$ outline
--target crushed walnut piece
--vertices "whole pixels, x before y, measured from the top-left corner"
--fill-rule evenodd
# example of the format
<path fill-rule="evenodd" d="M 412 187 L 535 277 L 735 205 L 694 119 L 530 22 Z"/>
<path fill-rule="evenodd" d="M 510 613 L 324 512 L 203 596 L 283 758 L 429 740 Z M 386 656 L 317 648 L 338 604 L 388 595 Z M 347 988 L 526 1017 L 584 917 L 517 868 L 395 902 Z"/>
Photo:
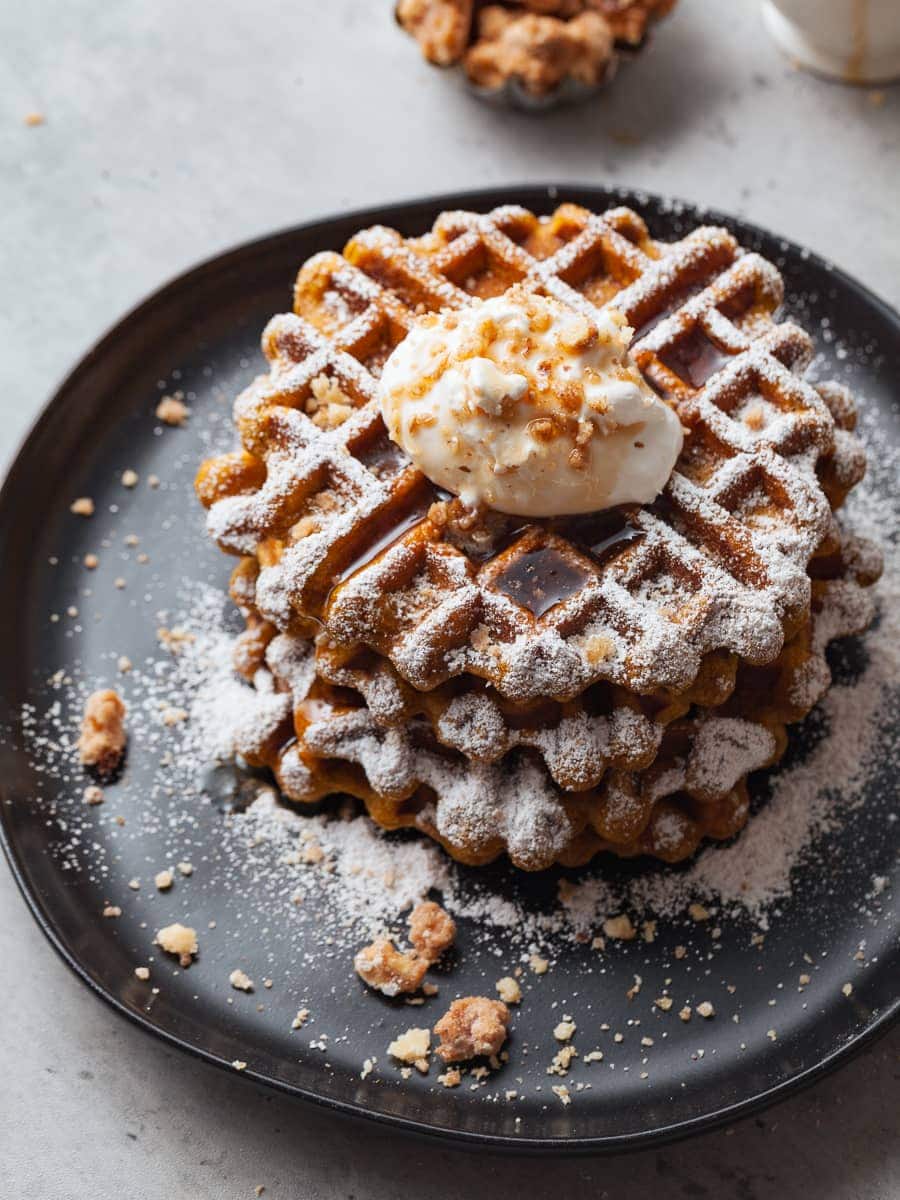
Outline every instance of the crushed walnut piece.
<path fill-rule="evenodd" d="M 229 976 L 229 982 L 232 988 L 246 992 L 252 992 L 255 988 L 252 980 L 242 969 L 234 969 Z"/>
<path fill-rule="evenodd" d="M 606 936 L 617 940 L 633 940 L 636 936 L 637 932 L 628 914 L 621 914 L 604 920 L 603 929 Z"/>
<path fill-rule="evenodd" d="M 189 967 L 194 957 L 199 951 L 196 931 L 192 928 L 179 923 L 175 923 L 159 930 L 156 935 L 155 942 L 163 951 L 178 956 L 181 967 Z"/>
<path fill-rule="evenodd" d="M 429 964 L 428 960 L 415 953 L 400 952 L 388 938 L 379 938 L 358 952 L 354 960 L 355 970 L 367 985 L 389 997 L 416 992 L 420 988 Z"/>
<path fill-rule="evenodd" d="M 86 703 L 78 745 L 79 756 L 82 765 L 94 767 L 103 775 L 111 774 L 118 768 L 123 756 L 127 739 L 124 726 L 126 708 L 118 694 L 113 689 L 102 689 L 91 694 Z"/>
<path fill-rule="evenodd" d="M 430 1032 L 427 1028 L 410 1028 L 391 1042 L 388 1047 L 389 1055 L 401 1062 L 414 1065 L 421 1073 L 428 1073 L 428 1056 L 430 1052 L 431 1041 Z"/>
<path fill-rule="evenodd" d="M 174 877 L 170 869 L 163 869 L 154 876 L 154 883 L 158 890 L 165 891 L 171 888 L 174 882 Z"/>
<path fill-rule="evenodd" d="M 470 80 L 477 86 L 495 91 L 514 78 L 528 92 L 534 95 L 544 95 L 558 87 L 566 77 L 588 85 L 598 85 L 607 74 L 614 58 L 613 38 L 607 21 L 595 11 L 584 11 L 569 21 L 552 16 L 515 12 L 497 5 L 487 5 L 478 14 L 478 39 L 464 57 L 464 67 Z"/>
<path fill-rule="evenodd" d="M 546 1070 L 546 1074 L 562 1076 L 567 1074 L 574 1058 L 578 1057 L 578 1051 L 574 1046 L 569 1044 L 561 1047 L 557 1052 Z"/>
<path fill-rule="evenodd" d="M 471 29 L 473 10 L 473 0 L 398 0 L 394 13 L 399 24 L 416 39 L 425 58 L 436 65 L 449 66 L 460 60 L 467 46 Z"/>
<path fill-rule="evenodd" d="M 515 4 L 475 4 L 473 0 L 398 0 L 394 10 L 398 23 L 416 39 L 427 62 L 446 67 L 462 61 L 473 82 L 493 88 L 516 76 L 535 94 L 545 94 L 568 76 L 598 83 L 614 67 L 617 48 L 635 49 L 644 42 L 649 25 L 672 10 L 677 0 L 520 0 Z M 490 75 L 491 83 L 481 82 L 486 74 Z"/>
<path fill-rule="evenodd" d="M 507 1005 L 520 1003 L 522 998 L 522 993 L 520 985 L 516 979 L 510 976 L 505 976 L 498 980 L 495 985 L 496 990 L 501 1000 Z"/>
<path fill-rule="evenodd" d="M 454 942 L 456 935 L 456 924 L 446 911 L 433 901 L 424 901 L 415 906 L 408 919 L 410 941 L 417 952 L 433 964 Z"/>
<path fill-rule="evenodd" d="M 566 1017 L 555 1026 L 553 1032 L 554 1038 L 558 1041 L 565 1042 L 570 1040 L 576 1031 L 576 1025 L 574 1021 L 569 1018 Z"/>
<path fill-rule="evenodd" d="M 156 407 L 155 416 L 164 423 L 173 426 L 180 426 L 184 424 L 190 413 L 190 409 L 184 402 L 183 394 L 179 391 L 171 395 L 164 395 Z"/>
<path fill-rule="evenodd" d="M 88 497 L 81 497 L 74 500 L 70 505 L 70 511 L 75 515 L 89 517 L 93 515 L 95 511 L 94 501 Z"/>
<path fill-rule="evenodd" d="M 90 785 L 84 789 L 83 796 L 83 801 L 89 805 L 98 805 L 103 803 L 104 797 L 102 789 L 95 785 Z"/>
<path fill-rule="evenodd" d="M 311 390 L 304 407 L 314 424 L 325 430 L 336 428 L 345 422 L 354 410 L 353 404 L 336 382 L 323 373 L 312 379 L 310 386 Z"/>
<path fill-rule="evenodd" d="M 316 865 L 323 861 L 325 857 L 325 851 L 318 842 L 314 840 L 310 840 L 304 845 L 300 854 L 300 861 L 305 865 Z"/>
<path fill-rule="evenodd" d="M 435 1050 L 445 1063 L 465 1061 L 474 1057 L 496 1055 L 506 1040 L 509 1011 L 504 1002 L 478 996 L 469 996 L 454 1001 L 446 1013 L 435 1025 L 434 1032 L 440 1040 Z"/>

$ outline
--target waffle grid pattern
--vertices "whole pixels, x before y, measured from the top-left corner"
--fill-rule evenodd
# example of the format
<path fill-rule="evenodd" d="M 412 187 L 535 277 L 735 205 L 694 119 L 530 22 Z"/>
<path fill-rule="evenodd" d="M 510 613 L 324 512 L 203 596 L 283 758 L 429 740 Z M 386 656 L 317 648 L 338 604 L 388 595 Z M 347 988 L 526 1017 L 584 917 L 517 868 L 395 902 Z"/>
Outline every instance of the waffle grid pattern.
<path fill-rule="evenodd" d="M 820 395 L 794 374 L 809 358 L 809 338 L 795 326 L 771 319 L 782 295 L 778 272 L 757 255 L 743 255 L 725 230 L 701 229 L 669 247 L 652 241 L 637 215 L 621 208 L 599 217 L 565 205 L 545 224 L 522 209 L 443 214 L 427 237 L 408 242 L 382 227 L 362 232 L 341 255 L 319 254 L 300 270 L 294 314 L 274 318 L 263 337 L 271 373 L 250 387 L 235 406 L 245 451 L 207 464 L 200 481 L 201 496 L 210 506 L 209 528 L 227 550 L 257 556 L 262 567 L 257 594 L 261 612 L 280 627 L 308 633 L 319 621 L 341 645 L 364 644 L 390 659 L 412 686 L 425 691 L 466 672 L 489 680 L 508 697 L 568 699 L 601 679 L 638 691 L 688 687 L 708 652 L 722 648 L 753 662 L 771 659 L 805 614 L 809 595 L 805 564 L 831 532 L 830 504 L 819 476 L 834 477 L 835 421 Z M 454 505 L 431 506 L 433 491 L 418 471 L 387 440 L 375 398 L 379 366 L 419 312 L 464 303 L 522 281 L 588 313 L 612 299 L 638 331 L 633 351 L 649 380 L 674 403 L 688 432 L 684 452 L 660 505 L 631 517 L 642 538 L 600 567 L 565 537 L 532 524 L 500 552 L 474 562 L 453 536 Z M 538 617 L 497 586 L 512 563 L 539 547 L 557 556 L 578 582 L 571 594 Z M 348 401 L 349 415 L 336 429 L 323 429 L 302 410 L 315 381 L 325 375 Z M 716 355 L 712 378 L 698 368 L 697 337 Z"/>

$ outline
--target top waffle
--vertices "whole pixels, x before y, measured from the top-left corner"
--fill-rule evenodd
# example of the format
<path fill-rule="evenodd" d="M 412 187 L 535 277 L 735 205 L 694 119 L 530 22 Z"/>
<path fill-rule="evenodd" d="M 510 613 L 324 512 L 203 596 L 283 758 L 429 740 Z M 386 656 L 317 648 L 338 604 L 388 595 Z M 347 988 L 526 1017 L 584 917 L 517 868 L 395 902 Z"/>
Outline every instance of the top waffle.
<path fill-rule="evenodd" d="M 758 255 L 743 252 L 726 230 L 703 227 L 671 245 L 652 240 L 642 219 L 625 208 L 599 215 L 565 204 L 548 219 L 508 206 L 488 214 L 444 213 L 426 237 L 410 240 L 381 227 L 359 233 L 340 254 L 318 254 L 300 269 L 293 313 L 272 319 L 262 341 L 271 367 L 235 403 L 243 451 L 207 461 L 197 478 L 211 532 L 226 550 L 259 558 L 256 605 L 280 630 L 308 634 L 321 625 L 337 645 L 365 645 L 387 658 L 413 687 L 426 691 L 466 672 L 483 678 L 512 700 L 567 699 L 602 680 L 642 693 L 690 687 L 708 653 L 723 650 L 751 663 L 771 662 L 809 611 L 808 560 L 832 535 L 832 509 L 863 472 L 863 455 L 844 426 L 840 394 L 820 395 L 799 377 L 812 348 L 803 330 L 774 318 L 783 293 L 779 272 Z M 653 506 L 593 518 L 528 522 L 495 514 L 478 521 L 434 488 L 387 437 L 375 396 L 381 364 L 419 314 L 500 293 L 518 282 L 590 314 L 610 303 L 637 329 L 632 350 L 648 380 L 675 408 L 686 430 L 684 449 L 665 491 Z"/>

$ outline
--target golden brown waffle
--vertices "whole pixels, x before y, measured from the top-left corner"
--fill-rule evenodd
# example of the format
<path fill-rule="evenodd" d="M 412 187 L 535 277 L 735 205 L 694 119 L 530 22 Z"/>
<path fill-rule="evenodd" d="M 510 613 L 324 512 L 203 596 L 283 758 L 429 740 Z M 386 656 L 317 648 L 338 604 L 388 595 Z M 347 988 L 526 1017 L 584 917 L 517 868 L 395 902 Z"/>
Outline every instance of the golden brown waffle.
<path fill-rule="evenodd" d="M 416 717 L 425 718 L 435 741 L 473 761 L 497 762 L 515 748 L 530 748 L 540 756 L 555 783 L 565 790 L 580 791 L 596 787 L 607 768 L 632 771 L 648 767 L 658 752 L 665 726 L 686 714 L 693 705 L 714 709 L 726 701 L 734 689 L 737 665 L 736 655 L 708 654 L 693 684 L 682 692 L 640 696 L 609 684 L 598 684 L 570 701 L 510 701 L 489 684 L 472 677 L 457 678 L 424 694 L 411 687 L 388 661 L 365 648 L 338 647 L 325 636 L 316 640 L 315 669 L 320 681 L 357 692 L 377 725 L 392 727 Z M 260 618 L 255 606 L 256 560 L 242 559 L 233 573 L 231 593 L 248 620 L 248 630 L 239 642 L 238 667 L 249 680 L 263 664 L 267 647 L 278 631 Z M 832 383 L 819 385 L 841 426 L 853 426 L 856 411 L 847 390 Z M 816 557 L 810 564 L 811 574 L 821 574 L 821 565 Z M 824 569 L 834 574 L 834 559 L 824 556 Z"/>
<path fill-rule="evenodd" d="M 642 697 L 602 682 L 569 701 L 510 701 L 488 683 L 470 677 L 452 680 L 428 693 L 412 688 L 388 661 L 366 649 L 347 651 L 320 637 L 315 643 L 315 671 L 322 682 L 358 693 L 376 724 L 390 728 L 417 717 L 426 720 L 436 741 L 475 762 L 497 762 L 515 748 L 531 748 L 543 761 L 554 781 L 563 789 L 579 791 L 595 787 L 608 767 L 634 771 L 649 765 L 657 754 L 665 725 L 685 714 L 693 703 L 712 708 L 724 702 L 733 691 L 737 665 L 735 655 L 709 654 L 692 686 L 680 693 Z M 264 662 L 267 648 L 279 631 L 259 616 L 253 601 L 257 567 L 254 559 L 243 559 L 233 574 L 230 592 L 247 619 L 247 628 L 239 639 L 235 657 L 237 668 L 250 682 Z"/>
<path fill-rule="evenodd" d="M 641 218 L 624 208 L 596 216 L 566 204 L 545 221 L 520 208 L 504 207 L 486 215 L 445 212 L 425 238 L 406 240 L 383 227 L 363 231 L 340 254 L 318 254 L 299 271 L 294 314 L 273 318 L 262 341 L 272 367 L 235 404 L 244 450 L 205 463 L 197 479 L 213 536 L 230 552 L 256 556 L 261 567 L 255 603 L 279 629 L 310 636 L 321 624 L 339 647 L 365 646 L 385 657 L 416 690 L 430 690 L 463 675 L 486 679 L 508 700 L 567 700 L 600 681 L 645 694 L 689 688 L 708 653 L 723 652 L 757 664 L 772 661 L 809 611 L 808 559 L 832 537 L 831 509 L 861 474 L 865 462 L 850 433 L 837 429 L 828 403 L 797 375 L 810 357 L 809 337 L 795 325 L 774 320 L 783 289 L 777 270 L 756 254 L 743 254 L 726 230 L 702 227 L 673 245 L 652 240 Z M 519 282 L 587 312 L 611 301 L 637 329 L 633 350 L 648 379 L 676 408 L 687 432 L 683 454 L 658 504 L 635 511 L 567 522 L 523 522 L 496 515 L 477 525 L 456 501 L 435 503 L 436 491 L 386 435 L 375 395 L 379 368 L 419 312 L 468 304 Z"/>
<path fill-rule="evenodd" d="M 811 616 L 773 665 L 740 668 L 735 691 L 726 703 L 713 711 L 697 708 L 665 729 L 656 762 L 644 771 L 609 770 L 596 788 L 576 793 L 558 788 L 529 751 L 514 751 L 496 765 L 472 763 L 438 745 L 426 723 L 414 720 L 401 728 L 381 728 L 352 691 L 332 687 L 315 678 L 314 653 L 304 640 L 281 635 L 268 642 L 264 657 L 276 679 L 293 694 L 293 729 L 283 726 L 250 756 L 252 762 L 272 767 L 286 797 L 307 804 L 339 791 L 362 798 L 374 820 L 385 828 L 416 827 L 438 839 L 456 857 L 467 863 L 484 863 L 505 850 L 515 864 L 526 869 L 583 862 L 603 848 L 624 856 L 645 853 L 673 862 L 690 855 L 702 839 L 729 837 L 747 820 L 746 774 L 777 761 L 787 742 L 785 725 L 806 715 L 831 682 L 824 651 L 832 639 L 863 630 L 872 617 L 872 603 L 866 588 L 880 573 L 880 557 L 866 544 L 847 538 L 837 553 L 817 560 Z"/>

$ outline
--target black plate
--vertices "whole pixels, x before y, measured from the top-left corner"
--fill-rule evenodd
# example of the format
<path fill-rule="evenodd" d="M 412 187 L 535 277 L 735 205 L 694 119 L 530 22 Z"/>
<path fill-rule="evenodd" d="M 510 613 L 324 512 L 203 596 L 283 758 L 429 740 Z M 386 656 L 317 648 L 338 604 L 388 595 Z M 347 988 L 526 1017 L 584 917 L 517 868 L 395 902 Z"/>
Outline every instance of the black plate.
<path fill-rule="evenodd" d="M 0 747 L 3 847 L 29 906 L 52 943 L 79 977 L 120 1012 L 167 1041 L 222 1066 L 244 1059 L 249 1077 L 322 1104 L 422 1132 L 519 1149 L 605 1150 L 659 1141 L 728 1121 L 809 1082 L 883 1031 L 897 1012 L 897 953 L 887 920 L 866 922 L 848 898 L 863 896 L 873 875 L 897 870 L 878 815 L 895 795 L 897 763 L 886 759 L 870 781 L 867 803 L 832 840 L 841 886 L 805 878 L 768 936 L 764 957 L 750 945 L 750 929 L 728 924 L 703 985 L 724 1009 L 716 1021 L 654 1025 L 644 1004 L 642 1033 L 657 1034 L 648 1080 L 640 1079 L 638 1032 L 625 1024 L 639 1012 L 624 996 L 636 972 L 644 976 L 644 997 L 658 995 L 684 931 L 663 931 L 652 947 L 630 942 L 591 975 L 591 951 L 571 945 L 540 983 L 541 1002 L 516 1011 L 511 1062 L 498 1086 L 519 1088 L 522 1100 L 488 1104 L 483 1091 L 434 1088 L 434 1075 L 402 1082 L 384 1061 L 387 1038 L 417 1020 L 419 1009 L 399 1009 L 362 993 L 342 952 L 302 979 L 279 976 L 271 992 L 245 998 L 229 991 L 224 977 L 237 960 L 258 979 L 290 962 L 299 938 L 315 936 L 308 923 L 288 924 L 252 910 L 253 886 L 239 887 L 215 861 L 224 819 L 215 806 L 198 798 L 190 855 L 205 866 L 171 893 L 137 905 L 126 881 L 170 860 L 171 837 L 163 827 L 132 839 L 111 819 L 114 811 L 136 824 L 155 763 L 138 749 L 129 756 L 127 789 L 113 788 L 97 813 L 91 870 L 62 869 L 60 821 L 79 800 L 61 779 L 37 775 L 22 742 L 18 715 L 25 700 L 47 706 L 46 679 L 60 668 L 110 678 L 110 651 L 138 658 L 154 650 L 154 611 L 175 605 L 183 579 L 205 579 L 224 586 L 230 564 L 208 542 L 190 487 L 194 468 L 212 440 L 226 439 L 229 398 L 260 369 L 259 334 L 270 314 L 287 308 L 296 265 L 316 250 L 339 247 L 357 228 L 380 221 L 410 234 L 424 231 L 442 208 L 486 208 L 511 200 L 547 212 L 560 196 L 599 209 L 622 202 L 636 207 L 663 238 L 705 220 L 727 224 L 743 243 L 778 261 L 811 329 L 826 317 L 844 340 L 823 345 L 820 375 L 851 376 L 894 443 L 899 425 L 890 389 L 900 376 L 900 319 L 855 281 L 814 256 L 739 220 L 635 193 L 575 186 L 456 194 L 312 223 L 238 248 L 184 274 L 133 311 L 91 351 L 60 388 L 26 440 L 0 496 L 0 532 L 6 576 L 0 599 L 0 621 L 8 639 L 0 670 L 5 727 L 13 731 Z M 566 1010 L 584 1027 L 629 1028 L 617 1071 L 604 1064 L 568 1109 L 549 1093 L 553 1014 Z M 146 958 L 153 926 L 188 916 L 201 930 L 201 957 L 187 973 L 155 968 L 156 997 L 132 973 Z M 493 953 L 499 943 L 463 921 L 457 964 L 441 991 L 484 991 L 511 962 Z M 161 384 L 190 392 L 194 414 L 188 429 L 154 435 L 152 415 Z M 161 489 L 125 491 L 117 479 L 124 466 L 163 477 Z M 319 1018 L 308 1037 L 290 1032 L 290 1021 L 301 998 Z M 854 973 L 850 1001 L 840 991 L 861 936 L 867 938 L 867 967 Z M 800 995 L 795 987 L 803 950 L 816 959 L 816 988 Z M 554 877 L 512 882 L 499 867 L 491 877 L 525 892 L 552 893 Z M 98 515 L 86 522 L 69 515 L 68 502 L 77 494 L 95 497 Z M 744 1052 L 727 1010 L 726 982 L 738 986 Z M 90 579 L 79 561 L 108 535 L 113 544 Z M 137 533 L 150 560 L 143 578 L 121 538 Z M 78 619 L 64 615 L 86 584 L 95 591 Z M 380 1060 L 377 1074 L 362 1082 L 360 1062 L 375 1050 Z M 328 1053 L 307 1048 L 311 1036 L 332 1029 Z M 100 918 L 106 902 L 122 905 L 120 921 Z M 116 574 L 128 575 L 125 591 L 112 587 Z M 422 1022 L 432 1023 L 440 1010 L 433 1002 Z M 777 1023 L 778 1041 L 765 1037 Z"/>

